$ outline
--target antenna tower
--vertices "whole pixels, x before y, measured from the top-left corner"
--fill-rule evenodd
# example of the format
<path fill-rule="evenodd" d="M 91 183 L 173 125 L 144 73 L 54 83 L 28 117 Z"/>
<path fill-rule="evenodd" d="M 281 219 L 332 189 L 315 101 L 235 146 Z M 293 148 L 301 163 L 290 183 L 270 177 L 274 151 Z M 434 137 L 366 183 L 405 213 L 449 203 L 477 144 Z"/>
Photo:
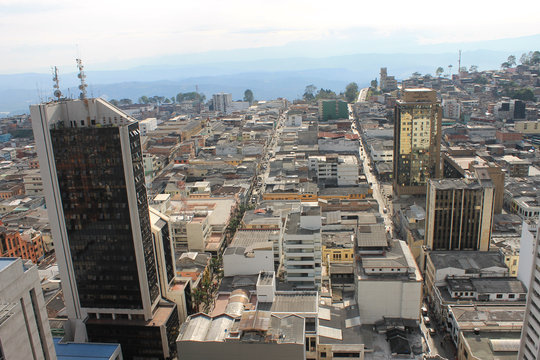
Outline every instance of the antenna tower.
<path fill-rule="evenodd" d="M 461 71 L 461 50 L 459 50 L 458 63 L 458 75 Z"/>
<path fill-rule="evenodd" d="M 52 70 L 53 70 L 53 78 L 54 86 L 53 84 L 54 92 L 53 91 L 54 96 L 57 98 L 57 102 L 62 96 L 62 94 L 60 90 L 59 89 L 59 83 L 58 70 L 56 66 L 54 66 Z"/>
<path fill-rule="evenodd" d="M 82 64 L 82 60 L 78 58 L 76 60 L 79 71 L 78 77 L 80 80 L 81 84 L 79 86 L 80 91 L 81 89 L 80 98 L 81 100 L 86 99 L 86 95 L 87 93 L 86 89 L 88 85 L 85 82 L 86 74 L 85 76 L 84 71 L 83 72 L 84 66 Z"/>

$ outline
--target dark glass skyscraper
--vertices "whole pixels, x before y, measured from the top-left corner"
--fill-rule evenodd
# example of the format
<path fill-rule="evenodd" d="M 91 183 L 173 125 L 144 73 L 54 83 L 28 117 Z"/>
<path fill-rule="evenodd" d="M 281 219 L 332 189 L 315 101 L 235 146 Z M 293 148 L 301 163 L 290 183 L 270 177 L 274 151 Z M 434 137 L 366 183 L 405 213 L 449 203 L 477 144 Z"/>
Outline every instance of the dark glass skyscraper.
<path fill-rule="evenodd" d="M 152 237 L 145 183 L 138 123 L 102 99 L 58 101 L 31 107 L 32 120 L 44 186 L 46 199 L 69 319 L 67 333 L 76 341 L 86 340 L 120 342 L 125 358 L 142 357 L 167 358 L 174 354 L 175 347 L 170 348 L 166 333 L 175 330 L 166 328 L 179 326 L 169 319 L 177 318 L 175 305 L 164 301 L 161 297 L 156 255 Z M 154 334 L 155 338 L 145 336 L 145 342 L 141 341 L 141 334 Z M 159 331 L 162 326 L 167 331 Z"/>

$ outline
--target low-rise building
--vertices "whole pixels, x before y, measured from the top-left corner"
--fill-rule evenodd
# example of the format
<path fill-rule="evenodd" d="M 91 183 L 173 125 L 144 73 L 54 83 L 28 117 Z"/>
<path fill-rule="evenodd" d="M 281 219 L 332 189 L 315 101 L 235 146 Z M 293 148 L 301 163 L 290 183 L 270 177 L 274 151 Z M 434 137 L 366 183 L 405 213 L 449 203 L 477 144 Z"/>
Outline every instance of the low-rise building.
<path fill-rule="evenodd" d="M 385 318 L 398 318 L 418 321 L 420 317 L 420 310 L 422 299 L 422 277 L 414 259 L 406 243 L 400 240 L 394 240 L 383 254 L 361 255 L 356 267 L 357 283 L 357 298 L 360 317 L 363 324 L 372 324 Z"/>

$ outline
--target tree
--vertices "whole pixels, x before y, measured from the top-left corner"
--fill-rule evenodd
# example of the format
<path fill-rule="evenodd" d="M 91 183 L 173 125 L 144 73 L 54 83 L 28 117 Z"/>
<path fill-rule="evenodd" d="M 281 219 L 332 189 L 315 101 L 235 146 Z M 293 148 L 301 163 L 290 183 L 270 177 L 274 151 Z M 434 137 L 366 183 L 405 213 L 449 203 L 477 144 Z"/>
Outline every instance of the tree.
<path fill-rule="evenodd" d="M 243 100 L 249 102 L 250 106 L 253 103 L 254 97 L 252 90 L 248 89 L 246 89 L 244 93 L 244 97 Z"/>
<path fill-rule="evenodd" d="M 440 78 L 441 76 L 444 72 L 444 71 L 443 67 L 438 67 L 436 70 L 435 75 L 436 73 L 436 76 Z"/>
<path fill-rule="evenodd" d="M 506 61 L 507 62 L 503 62 L 501 65 L 501 69 L 507 69 L 511 67 L 511 64 L 510 63 Z"/>
<path fill-rule="evenodd" d="M 412 73 L 412 77 L 414 78 L 418 78 L 421 77 L 421 73 L 416 71 L 417 72 Z"/>
<path fill-rule="evenodd" d="M 330 89 L 323 89 L 321 88 L 315 97 L 316 100 L 325 99 L 336 99 L 337 97 L 337 96 L 334 91 L 333 91 Z"/>
<path fill-rule="evenodd" d="M 351 83 L 350 83 L 346 86 L 345 95 L 346 100 L 350 103 L 353 103 L 357 99 L 359 91 L 358 85 L 354 82 L 353 82 Z"/>
<path fill-rule="evenodd" d="M 151 101 L 150 100 L 147 96 L 141 96 L 138 100 L 139 103 L 143 104 L 147 104 Z"/>
<path fill-rule="evenodd" d="M 507 59 L 507 62 L 510 64 L 510 68 L 511 67 L 516 65 L 516 57 L 514 55 L 510 55 Z"/>
<path fill-rule="evenodd" d="M 167 96 L 164 100 L 164 103 L 168 103 L 167 104 L 171 103 L 171 101 Z"/>
<path fill-rule="evenodd" d="M 132 100 L 127 98 L 123 98 L 125 99 L 122 99 L 118 102 L 120 102 L 120 105 L 130 105 L 132 104 Z"/>
<path fill-rule="evenodd" d="M 115 99 L 111 99 L 110 101 L 109 99 L 109 103 L 115 106 L 119 106 L 120 104 L 120 102 L 119 101 Z"/>
<path fill-rule="evenodd" d="M 305 91 L 303 95 L 303 99 L 307 101 L 311 101 L 315 99 L 315 94 L 317 90 L 317 88 L 315 85 L 311 84 L 311 85 L 306 86 Z"/>
<path fill-rule="evenodd" d="M 459 69 L 460 73 L 465 72 L 466 73 L 467 72 L 467 68 L 463 66 L 464 67 L 462 67 Z"/>
<path fill-rule="evenodd" d="M 177 97 L 173 96 L 170 98 L 172 103 L 175 103 L 176 102 L 176 98 Z"/>
<path fill-rule="evenodd" d="M 448 64 L 449 74 L 451 78 L 452 75 L 452 70 L 453 66 L 451 63 L 449 66 Z"/>
<path fill-rule="evenodd" d="M 371 88 L 376 89 L 377 89 L 378 85 L 378 82 L 376 78 L 373 80 L 371 80 L 370 85 Z"/>
<path fill-rule="evenodd" d="M 469 69 L 470 72 L 476 73 L 478 70 L 478 66 L 476 65 L 471 65 Z"/>

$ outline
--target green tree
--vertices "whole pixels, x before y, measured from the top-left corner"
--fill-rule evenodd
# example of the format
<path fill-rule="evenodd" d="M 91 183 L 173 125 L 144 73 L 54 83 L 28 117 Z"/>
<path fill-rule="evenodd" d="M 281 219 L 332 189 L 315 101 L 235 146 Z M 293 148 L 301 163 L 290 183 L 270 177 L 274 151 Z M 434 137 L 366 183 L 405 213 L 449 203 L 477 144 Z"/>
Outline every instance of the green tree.
<path fill-rule="evenodd" d="M 375 79 L 370 82 L 370 87 L 374 89 L 377 89 L 378 85 L 378 83 L 377 79 Z"/>
<path fill-rule="evenodd" d="M 141 96 L 138 100 L 138 102 L 142 104 L 146 104 L 150 103 L 150 99 L 147 96 L 143 95 L 145 96 Z"/>
<path fill-rule="evenodd" d="M 121 105 L 130 105 L 132 104 L 132 100 L 127 98 L 124 98 L 119 101 Z"/>
<path fill-rule="evenodd" d="M 358 96 L 359 90 L 357 83 L 353 82 L 351 83 L 350 83 L 346 86 L 345 95 L 347 102 L 351 103 L 355 102 Z"/>
<path fill-rule="evenodd" d="M 469 69 L 469 72 L 476 73 L 478 70 L 478 66 L 476 65 L 471 65 Z"/>
<path fill-rule="evenodd" d="M 177 97 L 173 96 L 170 98 L 172 103 L 175 103 L 176 102 L 176 98 Z"/>
<path fill-rule="evenodd" d="M 163 102 L 168 104 L 172 102 L 171 101 L 168 97 L 166 97 Z"/>
<path fill-rule="evenodd" d="M 421 77 L 421 73 L 416 71 L 417 72 L 412 73 L 412 77 L 414 78 L 418 78 Z"/>
<path fill-rule="evenodd" d="M 248 89 L 246 89 L 244 93 L 244 96 L 243 101 L 245 101 L 249 102 L 250 106 L 253 103 L 254 97 L 252 90 Z"/>
<path fill-rule="evenodd" d="M 510 64 L 510 68 L 511 67 L 516 65 L 516 57 L 514 55 L 510 55 L 507 59 L 507 62 Z"/>
<path fill-rule="evenodd" d="M 115 106 L 119 106 L 120 104 L 120 102 L 119 101 L 115 99 L 111 99 L 110 101 L 109 99 L 109 103 Z"/>
<path fill-rule="evenodd" d="M 501 69 L 507 69 L 511 67 L 511 64 L 508 62 L 506 61 L 501 64 Z"/>
<path fill-rule="evenodd" d="M 521 88 L 523 89 L 519 89 L 511 91 L 510 96 L 511 98 L 526 101 L 536 101 L 535 96 L 533 90 L 528 88 Z"/>
<path fill-rule="evenodd" d="M 306 86 L 305 91 L 303 95 L 303 99 L 307 101 L 311 101 L 315 99 L 315 94 L 317 90 L 317 88 L 315 85 L 311 84 L 311 85 Z"/>
<path fill-rule="evenodd" d="M 438 67 L 435 72 L 435 73 L 437 77 L 441 77 L 441 76 L 444 72 L 444 71 L 443 67 Z"/>
<path fill-rule="evenodd" d="M 329 89 L 323 89 L 321 88 L 318 92 L 315 98 L 317 99 L 315 100 L 326 99 L 336 99 L 337 97 L 337 96 L 334 91 L 333 91 Z"/>

